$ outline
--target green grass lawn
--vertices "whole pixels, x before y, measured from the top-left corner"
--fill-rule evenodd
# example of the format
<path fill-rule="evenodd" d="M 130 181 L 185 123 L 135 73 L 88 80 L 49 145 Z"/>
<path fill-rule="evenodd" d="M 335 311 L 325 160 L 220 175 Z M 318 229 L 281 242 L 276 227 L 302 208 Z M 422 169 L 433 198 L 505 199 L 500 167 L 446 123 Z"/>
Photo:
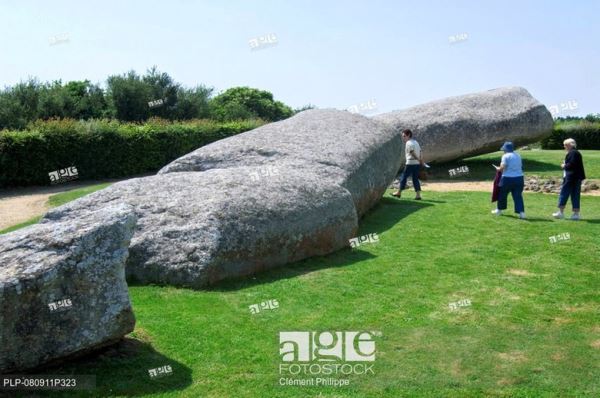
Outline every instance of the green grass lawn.
<path fill-rule="evenodd" d="M 443 179 L 463 181 L 484 180 L 493 180 L 495 174 L 495 170 L 491 164 L 499 165 L 503 152 L 496 152 L 458 161 L 440 164 L 432 166 L 431 174 L 434 179 Z M 560 166 L 565 156 L 564 150 L 530 150 L 528 151 L 518 151 L 523 160 L 523 168 L 526 175 L 535 175 L 547 177 L 553 176 L 558 177 L 562 177 L 562 170 Z M 600 179 L 600 150 L 582 150 L 581 152 L 584 159 L 584 165 L 588 179 Z M 451 177 L 448 170 L 460 167 L 461 166 L 467 166 L 470 172 L 466 174 L 460 174 Z"/>
<path fill-rule="evenodd" d="M 100 184 L 92 185 L 85 187 L 72 190 L 53 195 L 49 197 L 48 204 L 52 207 L 56 207 L 91 193 L 108 187 L 112 183 L 102 183 Z"/>
<path fill-rule="evenodd" d="M 0 229 L 0 234 L 4 234 L 10 232 L 38 223 L 42 216 L 36 216 L 26 221 L 1 230 Z"/>
<path fill-rule="evenodd" d="M 600 198 L 582 197 L 583 221 L 552 220 L 548 217 L 555 207 L 555 196 L 531 193 L 524 196 L 529 220 L 521 221 L 511 215 L 498 217 L 490 215 L 489 193 L 458 192 L 452 193 L 426 193 L 424 202 L 387 197 L 362 220 L 360 234 L 378 233 L 380 242 L 300 262 L 244 280 L 226 282 L 207 292 L 156 286 L 129 286 L 138 326 L 130 339 L 114 348 L 38 373 L 57 374 L 65 373 L 97 375 L 97 388 L 91 396 L 219 397 L 369 397 L 598 396 L 600 384 L 599 246 Z M 343 331 L 373 330 L 382 332 L 376 339 L 375 375 L 349 377 L 352 383 L 347 388 L 278 386 L 279 331 Z M 280 308 L 252 315 L 247 306 L 277 298 Z M 150 380 L 147 370 L 170 364 L 173 375 Z M 448 304 L 464 299 L 471 300 L 471 305 L 451 311 Z M 549 237 L 569 232 L 570 240 L 550 244 Z"/>
<path fill-rule="evenodd" d="M 129 286 L 137 322 L 136 329 L 124 342 L 91 355 L 31 373 L 97 375 L 97 389 L 72 396 L 226 397 L 569 397 L 597 397 L 600 393 L 600 258 L 600 197 L 582 197 L 582 221 L 553 220 L 548 216 L 555 210 L 556 196 L 533 193 L 524 194 L 528 220 L 518 220 L 513 214 L 494 218 L 488 192 L 425 192 L 423 202 L 386 196 L 362 221 L 359 234 L 378 233 L 380 242 L 310 259 L 243 280 L 225 282 L 206 292 L 155 286 Z M 300 387 L 279 385 L 279 331 L 345 331 L 374 330 L 382 333 L 376 340 L 375 375 L 352 376 L 348 387 Z M 562 159 L 562 151 L 524 151 L 525 167 L 539 165 L 536 174 L 553 173 L 552 165 Z M 456 163 L 469 166 L 471 180 L 500 154 L 491 154 Z M 52 196 L 50 203 L 55 206 L 106 186 L 102 185 L 71 191 Z M 280 308 L 251 315 L 248 306 L 272 299 L 278 300 Z M 600 174 L 593 159 L 600 151 L 583 151 L 589 175 L 598 178 Z M 170 364 L 172 375 L 150 380 L 148 370 Z M 569 232 L 570 239 L 552 244 L 548 238 Z M 451 310 L 448 304 L 470 299 L 471 305 Z M 71 396 L 61 392 L 50 396 Z"/>

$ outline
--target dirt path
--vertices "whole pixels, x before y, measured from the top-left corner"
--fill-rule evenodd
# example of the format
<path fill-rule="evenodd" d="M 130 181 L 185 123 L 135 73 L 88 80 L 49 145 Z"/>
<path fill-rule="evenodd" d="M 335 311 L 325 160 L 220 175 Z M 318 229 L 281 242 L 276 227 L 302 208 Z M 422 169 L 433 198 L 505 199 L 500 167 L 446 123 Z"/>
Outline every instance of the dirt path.
<path fill-rule="evenodd" d="M 492 185 L 491 181 L 471 181 L 467 182 L 463 181 L 443 181 L 438 180 L 430 182 L 420 182 L 424 191 L 444 192 L 455 191 L 478 191 L 489 192 L 491 195 Z M 592 190 L 594 191 L 582 192 L 582 195 L 600 196 L 600 190 Z M 548 195 L 559 195 L 556 193 L 551 193 Z M 530 192 L 529 190 L 524 192 Z"/>
<path fill-rule="evenodd" d="M 28 196 L 16 196 L 16 197 L 0 199 L 0 230 L 4 229 L 23 222 L 36 216 L 45 213 L 48 209 L 46 203 L 50 194 L 35 194 Z"/>
<path fill-rule="evenodd" d="M 26 221 L 34 217 L 43 215 L 49 208 L 47 202 L 50 196 L 59 193 L 102 183 L 109 182 L 116 182 L 120 180 L 88 181 L 82 182 L 71 182 L 63 184 L 51 186 L 19 188 L 0 189 L 0 230 Z"/>
<path fill-rule="evenodd" d="M 461 181 L 436 181 L 432 182 L 421 182 L 422 187 L 423 191 L 447 192 L 450 191 L 480 191 L 491 192 L 491 183 L 487 181 L 459 182 Z"/>
<path fill-rule="evenodd" d="M 7 190 L 0 190 L 0 230 L 4 229 L 23 222 L 37 216 L 43 215 L 49 208 L 47 202 L 49 197 L 54 194 L 104 182 L 115 182 L 119 180 L 109 180 L 105 181 L 88 181 L 81 183 L 70 183 L 48 187 L 19 188 Z M 476 191 L 491 192 L 491 182 L 487 181 L 459 182 L 461 181 L 430 181 L 422 183 L 424 192 L 431 191 L 438 192 L 461 191 Z M 583 193 L 583 195 L 587 195 L 600 196 L 600 190 Z"/>

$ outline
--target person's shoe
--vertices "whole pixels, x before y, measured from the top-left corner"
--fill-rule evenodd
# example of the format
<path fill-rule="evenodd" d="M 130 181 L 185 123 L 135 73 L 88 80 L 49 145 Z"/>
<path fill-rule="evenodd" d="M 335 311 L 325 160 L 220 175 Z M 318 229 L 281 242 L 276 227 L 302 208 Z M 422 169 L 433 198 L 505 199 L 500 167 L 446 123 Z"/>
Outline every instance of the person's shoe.
<path fill-rule="evenodd" d="M 524 212 L 520 212 L 519 215 L 519 219 L 526 219 L 525 213 Z"/>
<path fill-rule="evenodd" d="M 401 191 L 396 191 L 391 194 L 392 196 L 400 198 L 401 196 Z"/>
<path fill-rule="evenodd" d="M 580 220 L 580 215 L 578 213 L 574 213 L 570 218 L 572 220 L 576 220 L 574 221 Z"/>
<path fill-rule="evenodd" d="M 502 214 L 502 211 L 498 209 L 494 209 L 496 210 L 492 210 L 491 213 L 498 216 Z"/>
<path fill-rule="evenodd" d="M 421 200 L 423 199 L 419 196 L 414 198 L 416 199 L 414 200 Z"/>
<path fill-rule="evenodd" d="M 556 219 L 563 219 L 564 217 L 564 216 L 563 212 L 558 211 L 558 212 L 553 213 L 552 216 Z"/>

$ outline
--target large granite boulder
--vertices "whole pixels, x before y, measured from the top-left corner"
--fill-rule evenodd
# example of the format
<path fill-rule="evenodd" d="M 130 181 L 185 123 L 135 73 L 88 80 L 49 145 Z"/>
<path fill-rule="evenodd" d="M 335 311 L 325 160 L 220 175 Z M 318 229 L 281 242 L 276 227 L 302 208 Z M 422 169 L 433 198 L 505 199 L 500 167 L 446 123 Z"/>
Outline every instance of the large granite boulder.
<path fill-rule="evenodd" d="M 159 175 L 188 171 L 204 171 L 214 169 L 242 170 L 246 167 L 256 168 L 260 182 L 267 180 L 263 175 L 283 174 L 296 169 L 301 176 L 314 175 L 330 185 L 342 186 L 351 193 L 359 218 L 378 201 L 385 190 L 386 182 L 393 178 L 392 171 L 396 171 L 400 164 L 398 154 L 402 152 L 402 141 L 400 135 L 386 126 L 361 115 L 331 109 L 306 111 L 286 120 L 269 124 L 200 148 L 172 162 L 159 171 Z M 249 176 L 245 183 L 258 187 Z"/>
<path fill-rule="evenodd" d="M 426 162 L 442 162 L 497 151 L 504 141 L 510 140 L 519 145 L 536 142 L 547 136 L 553 128 L 553 117 L 546 107 L 529 94 L 526 89 L 519 87 L 505 87 L 482 92 L 447 98 L 419 105 L 406 109 L 383 114 L 374 117 L 375 120 L 382 122 L 399 132 L 407 128 L 412 129 L 415 139 L 420 143 Z"/>
<path fill-rule="evenodd" d="M 0 236 L 0 373 L 32 368 L 66 356 L 82 353 L 115 341 L 134 329 L 135 320 L 131 307 L 125 277 L 125 265 L 130 239 L 133 234 L 136 220 L 131 208 L 123 204 L 112 206 L 105 206 L 81 216 L 64 219 L 56 213 L 39 224 L 14 232 Z"/>
<path fill-rule="evenodd" d="M 400 133 L 403 128 L 412 127 L 423 144 L 429 161 L 460 157 L 496 149 L 503 140 L 510 139 L 519 144 L 538 139 L 549 131 L 552 121 L 549 112 L 523 89 L 507 88 L 439 101 L 372 119 L 348 112 L 332 110 L 308 110 L 286 120 L 268 125 L 210 144 L 180 158 L 166 166 L 155 176 L 124 181 L 49 212 L 46 219 L 78 219 L 103 206 L 123 202 L 133 207 L 139 221 L 131 245 L 127 268 L 128 277 L 144 283 L 169 284 L 201 288 L 226 278 L 245 275 L 312 256 L 329 253 L 348 245 L 348 240 L 356 236 L 359 218 L 378 201 L 402 164 L 403 146 Z"/>
<path fill-rule="evenodd" d="M 133 207 L 139 219 L 136 233 L 131 244 L 126 274 L 133 280 L 144 283 L 170 284 L 200 288 L 225 278 L 245 275 L 312 256 L 326 254 L 348 245 L 348 240 L 356 235 L 359 217 L 378 201 L 400 165 L 398 155 L 402 147 L 401 139 L 397 134 L 363 116 L 335 110 L 314 110 L 305 112 L 285 121 L 268 125 L 205 147 L 195 153 L 207 151 L 205 162 L 194 161 L 203 172 L 164 172 L 154 176 L 134 179 L 119 183 L 49 212 L 45 218 L 77 218 L 108 204 L 124 202 Z"/>

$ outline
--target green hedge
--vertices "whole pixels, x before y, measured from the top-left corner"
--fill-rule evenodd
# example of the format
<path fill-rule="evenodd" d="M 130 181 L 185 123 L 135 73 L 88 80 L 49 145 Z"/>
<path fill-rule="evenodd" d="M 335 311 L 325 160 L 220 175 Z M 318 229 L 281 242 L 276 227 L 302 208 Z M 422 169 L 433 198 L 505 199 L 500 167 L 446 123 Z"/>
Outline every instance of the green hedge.
<path fill-rule="evenodd" d="M 0 186 L 50 185 L 50 181 L 48 173 L 73 166 L 77 168 L 79 179 L 100 179 L 124 177 L 156 171 L 173 160 L 206 144 L 258 127 L 265 122 L 258 120 L 252 120 L 228 122 L 218 122 L 210 120 L 196 120 L 177 122 L 153 119 L 142 124 L 126 123 L 110 120 L 77 121 L 65 119 L 33 122 L 26 131 L 0 131 Z"/>
<path fill-rule="evenodd" d="M 552 134 L 548 137 L 541 141 L 542 149 L 563 149 L 563 141 L 568 138 L 573 138 L 577 143 L 577 147 L 580 149 L 600 149 L 600 122 L 595 121 L 593 122 L 585 120 L 578 120 L 574 121 L 557 121 L 554 126 Z"/>

